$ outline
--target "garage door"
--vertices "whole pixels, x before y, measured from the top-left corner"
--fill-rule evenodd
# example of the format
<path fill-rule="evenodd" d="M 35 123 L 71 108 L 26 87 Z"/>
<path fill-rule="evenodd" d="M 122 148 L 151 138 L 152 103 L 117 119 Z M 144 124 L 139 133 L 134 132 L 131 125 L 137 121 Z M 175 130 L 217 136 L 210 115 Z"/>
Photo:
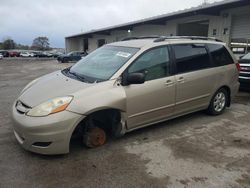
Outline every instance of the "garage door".
<path fill-rule="evenodd" d="M 245 39 L 250 38 L 250 14 L 245 14 L 243 15 L 233 16 L 232 25 L 232 39 Z"/>

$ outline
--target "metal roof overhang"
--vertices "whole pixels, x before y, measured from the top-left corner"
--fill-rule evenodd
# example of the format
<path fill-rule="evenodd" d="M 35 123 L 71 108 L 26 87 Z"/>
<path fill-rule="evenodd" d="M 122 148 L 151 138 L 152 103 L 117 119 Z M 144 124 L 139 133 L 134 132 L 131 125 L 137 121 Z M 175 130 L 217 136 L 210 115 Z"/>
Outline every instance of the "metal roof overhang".
<path fill-rule="evenodd" d="M 191 16 L 198 15 L 210 15 L 219 16 L 221 11 L 227 9 L 243 6 L 248 5 L 250 5 L 250 1 L 248 0 L 227 0 L 223 1 L 210 4 L 203 5 L 196 7 L 179 11 L 161 15 L 136 21 L 130 22 L 123 24 L 118 25 L 104 28 L 95 30 L 91 30 L 91 31 L 65 37 L 66 39 L 71 38 L 81 37 L 88 38 L 92 38 L 93 34 L 100 35 L 110 35 L 111 31 L 118 30 L 126 30 L 133 29 L 133 26 L 134 27 L 147 24 L 148 25 L 165 25 L 167 21 L 174 19 Z"/>

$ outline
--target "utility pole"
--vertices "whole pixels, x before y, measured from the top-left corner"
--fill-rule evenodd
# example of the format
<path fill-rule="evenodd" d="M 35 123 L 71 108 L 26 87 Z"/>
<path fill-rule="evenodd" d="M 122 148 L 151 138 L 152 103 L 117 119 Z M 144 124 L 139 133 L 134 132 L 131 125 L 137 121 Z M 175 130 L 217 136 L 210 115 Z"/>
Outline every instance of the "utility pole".
<path fill-rule="evenodd" d="M 208 0 L 203 0 L 203 3 L 201 4 L 205 5 L 208 4 Z"/>

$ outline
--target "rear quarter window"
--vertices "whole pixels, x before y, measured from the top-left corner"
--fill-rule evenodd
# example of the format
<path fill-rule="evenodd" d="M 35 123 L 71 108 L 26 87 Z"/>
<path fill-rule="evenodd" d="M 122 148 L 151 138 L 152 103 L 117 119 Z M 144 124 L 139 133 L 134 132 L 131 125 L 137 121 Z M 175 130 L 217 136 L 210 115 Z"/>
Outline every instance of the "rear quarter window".
<path fill-rule="evenodd" d="M 214 64 L 216 66 L 222 66 L 227 65 L 235 63 L 234 62 L 230 54 L 226 48 L 222 45 L 218 44 L 207 44 L 209 50 Z"/>

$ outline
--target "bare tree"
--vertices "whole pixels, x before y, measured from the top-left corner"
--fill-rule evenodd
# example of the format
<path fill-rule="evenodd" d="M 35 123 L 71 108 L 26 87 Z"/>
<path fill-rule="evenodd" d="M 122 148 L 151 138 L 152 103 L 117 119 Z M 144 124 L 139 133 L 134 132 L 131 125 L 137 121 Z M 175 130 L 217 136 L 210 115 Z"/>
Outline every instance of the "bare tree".
<path fill-rule="evenodd" d="M 48 37 L 45 37 L 41 36 L 39 37 L 38 37 L 33 40 L 32 47 L 33 49 L 44 50 L 48 50 L 50 47 L 50 45 Z"/>
<path fill-rule="evenodd" d="M 4 40 L 1 46 L 2 46 L 2 48 L 7 50 L 12 49 L 14 49 L 16 45 L 13 39 L 9 38 L 8 38 L 4 39 Z"/>

